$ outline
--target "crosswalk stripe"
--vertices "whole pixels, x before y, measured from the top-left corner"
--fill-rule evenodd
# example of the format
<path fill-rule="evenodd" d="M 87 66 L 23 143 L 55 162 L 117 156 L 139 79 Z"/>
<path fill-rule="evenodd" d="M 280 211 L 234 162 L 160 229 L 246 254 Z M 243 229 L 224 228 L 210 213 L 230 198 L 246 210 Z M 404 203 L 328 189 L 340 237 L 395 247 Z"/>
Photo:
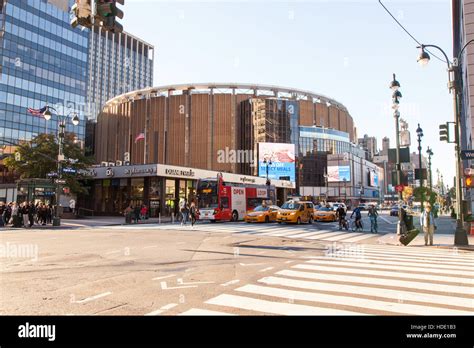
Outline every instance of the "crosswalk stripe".
<path fill-rule="evenodd" d="M 210 310 L 193 308 L 185 312 L 179 314 L 180 316 L 185 315 L 191 315 L 210 316 L 222 316 L 220 315 L 227 316 L 233 316 L 234 314 Z"/>
<path fill-rule="evenodd" d="M 292 234 L 297 234 L 301 232 L 299 231 L 291 230 L 293 231 L 278 232 L 274 232 L 262 234 L 260 235 L 271 236 L 287 236 L 291 237 Z"/>
<path fill-rule="evenodd" d="M 276 273 L 277 275 L 281 275 L 312 279 L 326 280 L 348 282 L 365 284 L 378 285 L 387 287 L 391 287 L 395 286 L 398 287 L 411 288 L 419 290 L 426 290 L 434 292 L 444 292 L 461 295 L 472 295 L 473 291 L 472 287 L 438 284 L 434 285 L 429 283 L 392 279 L 379 278 L 359 276 L 328 274 L 309 272 L 305 272 L 290 270 L 283 270 Z"/>
<path fill-rule="evenodd" d="M 385 265 L 399 265 L 405 261 L 388 260 L 378 257 L 372 257 L 370 258 L 366 256 L 356 257 L 345 256 L 343 255 L 340 256 L 336 254 L 331 254 L 327 256 L 310 256 L 305 258 L 309 259 L 340 260 L 347 261 L 355 263 L 365 263 Z M 438 264 L 432 264 L 423 263 L 419 264 L 415 264 L 417 268 L 429 268 L 437 270 L 438 269 L 442 269 L 460 271 L 472 271 L 472 267 L 464 266 L 458 266 Z"/>
<path fill-rule="evenodd" d="M 235 290 L 259 295 L 263 295 L 289 299 L 301 300 L 334 305 L 342 305 L 383 311 L 400 314 L 419 315 L 419 314 L 442 315 L 466 315 L 471 313 L 466 311 L 419 305 L 394 302 L 389 302 L 355 297 L 311 292 L 307 292 L 255 285 L 249 284 Z"/>
<path fill-rule="evenodd" d="M 446 305 L 462 307 L 472 312 L 474 305 L 474 300 L 472 299 L 442 295 L 429 294 L 390 289 L 382 289 L 358 285 L 336 284 L 311 281 L 269 276 L 257 281 L 269 285 L 284 286 L 314 290 L 349 293 L 353 295 L 363 295 L 400 301 L 413 301 L 434 304 Z"/>
<path fill-rule="evenodd" d="M 303 232 L 305 233 L 301 233 L 296 235 L 291 236 L 291 238 L 299 238 L 304 239 L 310 236 L 321 234 L 320 232 Z"/>
<path fill-rule="evenodd" d="M 440 260 L 432 260 L 421 257 L 423 256 L 418 257 L 404 256 L 406 255 L 400 256 L 381 254 L 380 253 L 374 254 L 369 251 L 362 250 L 360 251 L 361 255 L 360 258 L 367 259 L 374 259 L 381 260 L 379 259 L 388 260 L 397 260 L 401 262 L 411 262 L 415 263 L 417 262 L 421 263 L 424 262 L 428 262 L 432 264 L 448 265 L 457 266 L 466 266 L 466 262 L 462 263 L 458 262 L 446 261 L 444 262 Z M 338 254 L 333 254 L 336 255 Z"/>
<path fill-rule="evenodd" d="M 254 311 L 268 313 L 283 315 L 354 315 L 359 313 L 352 311 L 340 310 L 336 309 L 295 304 L 281 302 L 277 302 L 227 294 L 223 294 L 204 302 L 207 304 L 230 307 Z"/>
<path fill-rule="evenodd" d="M 334 232 L 328 232 L 321 234 L 306 238 L 311 240 L 316 239 L 322 239 L 326 237 L 338 235 L 345 234 L 348 232 L 336 232 L 332 231 Z"/>
<path fill-rule="evenodd" d="M 300 231 L 295 231 L 295 229 L 291 228 L 285 228 L 279 227 L 281 228 L 275 228 L 269 231 L 266 231 L 260 234 L 265 235 L 273 235 L 279 233 L 291 233 L 302 232 Z"/>
<path fill-rule="evenodd" d="M 379 268 L 391 270 L 407 271 L 411 272 L 422 273 L 436 273 L 441 275 L 452 276 L 456 275 L 468 277 L 474 277 L 474 272 L 466 271 L 462 271 L 446 270 L 445 269 L 443 273 L 440 269 L 428 269 L 420 267 L 417 265 L 414 267 L 399 265 L 394 266 L 386 265 L 381 265 L 373 264 L 365 262 L 364 263 L 344 262 L 344 259 L 332 258 L 326 258 L 326 260 L 310 260 L 306 263 L 316 264 L 333 265 L 337 265 L 353 267 L 374 268 Z"/>
<path fill-rule="evenodd" d="M 332 237 L 326 238 L 322 238 L 323 240 L 328 241 L 336 241 L 347 238 L 348 236 L 353 237 L 354 235 L 354 233 L 352 232 L 344 232 L 343 234 L 334 236 Z"/>
<path fill-rule="evenodd" d="M 411 271 L 415 273 L 402 273 L 391 270 L 384 271 L 355 268 L 339 267 L 309 264 L 294 265 L 293 268 L 327 272 L 349 273 L 353 275 L 363 275 L 384 276 L 400 278 L 425 280 L 436 283 L 437 282 L 448 282 L 454 284 L 459 284 L 474 285 L 474 279 L 458 278 L 423 274 L 414 272 L 417 270 Z M 474 295 L 474 286 L 472 289 Z"/>
<path fill-rule="evenodd" d="M 366 239 L 371 238 L 377 236 L 376 234 L 365 233 L 361 236 L 358 236 L 346 239 L 344 242 L 357 242 Z"/>
<path fill-rule="evenodd" d="M 364 252 L 369 252 L 373 254 L 394 255 L 400 256 L 421 257 L 428 259 L 438 260 L 439 259 L 451 261 L 455 262 L 456 261 L 467 261 L 467 259 L 460 256 L 453 256 L 445 254 L 434 255 L 432 254 L 419 254 L 410 250 L 408 252 L 402 248 L 398 251 L 387 251 L 375 249 L 365 246 L 363 248 Z M 473 260 L 468 260 L 471 261 Z"/>
<path fill-rule="evenodd" d="M 382 251 L 386 253 L 408 254 L 413 255 L 413 254 L 418 255 L 434 256 L 438 257 L 440 256 L 444 258 L 451 257 L 463 259 L 467 259 L 473 261 L 474 261 L 474 257 L 468 254 L 460 252 L 456 254 L 451 251 L 445 249 L 441 251 L 438 251 L 434 249 L 428 250 L 426 248 L 420 247 L 415 250 L 414 248 L 407 249 L 403 247 L 397 246 L 393 248 L 392 247 L 388 248 L 381 247 L 373 245 L 364 245 L 364 249 L 374 251 Z"/>

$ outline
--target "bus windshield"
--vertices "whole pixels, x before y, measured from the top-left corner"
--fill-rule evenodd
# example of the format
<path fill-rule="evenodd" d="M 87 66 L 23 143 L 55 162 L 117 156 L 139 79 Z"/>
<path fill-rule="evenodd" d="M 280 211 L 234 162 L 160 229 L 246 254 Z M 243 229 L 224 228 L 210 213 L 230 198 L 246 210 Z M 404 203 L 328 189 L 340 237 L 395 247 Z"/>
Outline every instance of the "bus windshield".
<path fill-rule="evenodd" d="M 285 203 L 281 206 L 282 209 L 297 210 L 300 208 L 300 204 L 297 203 L 287 202 Z"/>
<path fill-rule="evenodd" d="M 201 209 L 211 208 L 211 209 L 219 207 L 218 205 L 217 182 L 218 181 L 212 180 L 201 180 L 198 184 L 197 190 L 198 198 L 198 207 Z"/>

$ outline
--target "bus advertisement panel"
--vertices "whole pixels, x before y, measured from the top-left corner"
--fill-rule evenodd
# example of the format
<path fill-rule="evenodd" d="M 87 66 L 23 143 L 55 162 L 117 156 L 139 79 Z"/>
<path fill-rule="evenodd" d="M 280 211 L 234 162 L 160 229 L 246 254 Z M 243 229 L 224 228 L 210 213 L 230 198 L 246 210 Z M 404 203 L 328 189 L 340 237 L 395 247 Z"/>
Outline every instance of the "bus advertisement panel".
<path fill-rule="evenodd" d="M 259 165 L 258 176 L 267 178 L 267 163 L 268 165 L 268 178 L 273 179 L 284 180 L 289 178 L 289 181 L 295 182 L 295 145 L 286 143 L 258 143 L 258 159 Z"/>

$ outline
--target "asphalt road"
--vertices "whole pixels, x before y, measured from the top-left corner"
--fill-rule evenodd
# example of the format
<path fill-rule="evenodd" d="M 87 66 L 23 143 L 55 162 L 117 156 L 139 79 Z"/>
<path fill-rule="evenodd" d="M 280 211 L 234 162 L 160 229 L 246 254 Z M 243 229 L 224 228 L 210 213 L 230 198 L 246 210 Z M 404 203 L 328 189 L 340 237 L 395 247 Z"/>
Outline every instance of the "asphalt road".
<path fill-rule="evenodd" d="M 317 223 L 312 225 L 290 226 L 271 224 L 254 225 L 239 223 L 235 224 L 203 224 L 195 228 L 165 225 L 161 226 L 120 226 L 83 229 L 27 230 L 1 231 L 0 236 L 2 254 L 0 260 L 0 314 L 67 315 L 163 315 L 190 314 L 367 314 L 461 314 L 472 309 L 474 272 L 469 268 L 474 258 L 468 251 L 401 248 L 377 244 L 379 235 L 338 232 L 335 223 Z M 380 229 L 388 232 L 396 218 L 387 217 Z M 252 235 L 252 229 L 265 228 L 269 231 Z M 416 267 L 400 267 L 414 262 L 418 263 Z M 348 239 L 360 239 L 359 243 L 347 242 Z M 307 238 L 299 238 L 294 235 L 303 234 Z"/>

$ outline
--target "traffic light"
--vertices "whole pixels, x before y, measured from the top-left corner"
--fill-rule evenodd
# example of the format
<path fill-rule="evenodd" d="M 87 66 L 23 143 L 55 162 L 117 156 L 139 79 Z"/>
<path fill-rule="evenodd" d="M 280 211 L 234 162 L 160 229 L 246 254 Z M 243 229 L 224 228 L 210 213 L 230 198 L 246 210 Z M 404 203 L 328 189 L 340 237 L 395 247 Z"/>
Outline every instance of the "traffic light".
<path fill-rule="evenodd" d="M 123 31 L 123 26 L 117 22 L 117 18 L 122 19 L 124 15 L 123 11 L 118 8 L 116 4 L 124 5 L 124 0 L 97 0 L 96 11 L 97 15 L 102 26 L 106 30 L 114 33 L 118 33 Z"/>
<path fill-rule="evenodd" d="M 470 188 L 474 187 L 474 177 L 470 175 L 466 175 L 468 176 L 465 176 L 465 187 L 470 189 Z"/>
<path fill-rule="evenodd" d="M 75 0 L 75 4 L 70 8 L 73 15 L 70 24 L 74 29 L 78 24 L 84 27 L 91 28 L 92 24 L 92 13 L 91 0 Z"/>
<path fill-rule="evenodd" d="M 448 123 L 444 124 L 439 125 L 439 129 L 440 141 L 445 141 L 449 143 L 450 142 L 449 135 Z"/>

